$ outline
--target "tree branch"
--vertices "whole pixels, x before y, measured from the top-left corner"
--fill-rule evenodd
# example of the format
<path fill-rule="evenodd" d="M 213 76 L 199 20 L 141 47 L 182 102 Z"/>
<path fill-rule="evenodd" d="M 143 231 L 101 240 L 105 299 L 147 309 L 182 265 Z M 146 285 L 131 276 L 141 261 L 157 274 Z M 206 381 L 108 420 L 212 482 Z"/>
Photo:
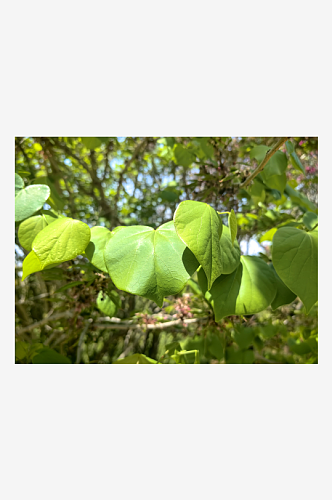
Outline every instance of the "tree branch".
<path fill-rule="evenodd" d="M 247 186 L 263 169 L 267 163 L 272 157 L 279 149 L 289 138 L 287 137 L 285 138 L 281 138 L 273 148 L 269 150 L 263 160 L 260 164 L 248 177 L 240 186 L 240 188 L 243 188 Z"/>

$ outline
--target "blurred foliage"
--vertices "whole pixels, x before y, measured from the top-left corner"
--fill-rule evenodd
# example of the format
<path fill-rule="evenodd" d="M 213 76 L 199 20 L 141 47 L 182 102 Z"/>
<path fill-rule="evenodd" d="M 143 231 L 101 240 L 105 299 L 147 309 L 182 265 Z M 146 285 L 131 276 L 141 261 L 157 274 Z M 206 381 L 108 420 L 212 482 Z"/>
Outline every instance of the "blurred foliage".
<path fill-rule="evenodd" d="M 257 146 L 273 147 L 278 138 L 186 137 L 101 137 L 97 138 L 51 137 L 17 137 L 15 141 L 15 170 L 23 179 L 25 184 L 47 184 L 52 192 L 43 209 L 81 220 L 91 226 L 104 226 L 111 230 L 120 225 L 146 225 L 155 228 L 171 220 L 178 203 L 187 199 L 207 202 L 219 211 L 235 211 L 238 225 L 237 237 L 243 253 L 247 252 L 251 241 L 261 244 L 256 254 L 267 262 L 271 262 L 271 247 L 274 228 L 287 225 L 310 229 L 318 222 L 313 208 L 318 204 L 318 138 L 292 138 L 281 150 L 288 153 L 287 185 L 283 193 L 268 186 L 260 175 L 245 189 L 239 186 L 259 163 L 250 153 Z M 317 305 L 306 315 L 301 301 L 297 298 L 290 304 L 272 311 L 271 307 L 261 313 L 248 317 L 227 317 L 216 324 L 211 308 L 203 298 L 195 274 L 180 294 L 166 299 L 162 308 L 146 299 L 117 290 L 107 274 L 103 274 L 83 257 L 37 273 L 22 282 L 22 261 L 28 252 L 20 245 L 16 223 L 15 249 L 16 363 L 111 363 L 129 357 L 131 363 L 151 363 L 150 359 L 165 363 L 230 363 L 234 364 L 287 363 L 318 363 L 318 328 Z M 301 165 L 289 155 L 289 151 L 294 151 Z M 222 223 L 229 224 L 226 214 Z"/>

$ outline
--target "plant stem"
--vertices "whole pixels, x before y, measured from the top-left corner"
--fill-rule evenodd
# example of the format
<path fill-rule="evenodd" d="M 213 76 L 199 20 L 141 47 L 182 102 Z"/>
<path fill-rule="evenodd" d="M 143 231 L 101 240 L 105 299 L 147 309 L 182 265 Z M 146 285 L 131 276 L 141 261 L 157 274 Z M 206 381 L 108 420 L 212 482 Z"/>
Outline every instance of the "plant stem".
<path fill-rule="evenodd" d="M 272 149 L 269 150 L 264 158 L 260 164 L 247 178 L 240 186 L 240 188 L 243 188 L 247 186 L 263 169 L 267 163 L 272 157 L 279 149 L 289 138 L 287 137 L 285 138 L 281 138 Z"/>

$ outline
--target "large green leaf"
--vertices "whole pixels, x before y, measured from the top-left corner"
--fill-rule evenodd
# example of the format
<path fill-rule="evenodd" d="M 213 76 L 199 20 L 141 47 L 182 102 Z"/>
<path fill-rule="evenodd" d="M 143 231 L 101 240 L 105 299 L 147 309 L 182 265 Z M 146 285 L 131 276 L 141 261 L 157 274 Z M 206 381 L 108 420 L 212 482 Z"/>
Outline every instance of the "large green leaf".
<path fill-rule="evenodd" d="M 208 288 L 210 289 L 216 278 L 223 272 L 220 245 L 219 241 L 222 230 L 222 224 L 220 219 L 215 210 L 209 205 L 205 203 L 193 201 L 185 201 L 180 203 L 174 215 L 174 223 L 177 234 L 193 253 L 205 272 L 208 279 Z"/>
<path fill-rule="evenodd" d="M 91 228 L 91 238 L 89 243 L 85 250 L 85 255 L 92 264 L 99 269 L 106 273 L 108 273 L 104 258 L 104 250 L 107 243 L 112 236 L 112 232 L 105 227 L 101 226 L 96 226 Z"/>
<path fill-rule="evenodd" d="M 48 198 L 50 194 L 50 188 L 45 185 L 32 185 L 20 190 L 15 198 L 15 221 L 22 221 L 33 215 L 37 211 L 42 208 L 45 202 Z"/>
<path fill-rule="evenodd" d="M 195 272 L 199 265 L 193 254 L 184 244 L 176 234 L 173 221 L 160 226 L 157 230 L 146 226 L 133 226 L 125 227 L 114 233 L 105 247 L 104 256 L 107 269 L 115 285 L 119 289 L 148 298 L 154 301 L 161 307 L 165 296 L 177 294 L 181 291 L 190 277 Z"/>
<path fill-rule="evenodd" d="M 25 278 L 31 274 L 42 270 L 43 268 L 41 263 L 34 251 L 30 251 L 30 252 L 25 258 L 22 265 L 23 269 L 22 280 L 23 282 Z"/>
<path fill-rule="evenodd" d="M 24 187 L 24 182 L 22 178 L 16 173 L 15 174 L 15 197 Z"/>
<path fill-rule="evenodd" d="M 296 295 L 290 290 L 280 278 L 276 272 L 272 264 L 269 264 L 270 266 L 273 270 L 275 274 L 277 291 L 276 295 L 271 304 L 272 311 L 283 305 L 289 304 L 295 300 L 296 299 Z"/>
<path fill-rule="evenodd" d="M 238 266 L 240 262 L 241 250 L 236 238 L 233 245 L 232 242 L 231 235 L 229 227 L 223 225 L 222 234 L 220 238 L 221 264 L 222 274 L 229 274 L 233 272 Z"/>
<path fill-rule="evenodd" d="M 199 283 L 206 298 L 211 304 L 214 310 L 216 321 L 220 321 L 224 317 L 235 314 L 238 315 L 250 315 L 261 311 L 267 308 L 273 300 L 276 294 L 276 282 L 274 274 L 272 270 L 262 259 L 252 256 L 241 256 L 241 262 L 235 271 L 228 275 L 221 275 L 214 283 L 210 291 L 208 291 L 206 275 L 201 267 L 197 274 Z"/>
<path fill-rule="evenodd" d="M 297 295 L 302 301 L 308 313 L 318 299 L 318 230 L 306 232 L 294 227 L 281 227 L 275 234 L 273 238 L 272 255 L 272 259 L 275 270 L 281 279 L 293 293 Z"/>
<path fill-rule="evenodd" d="M 45 227 L 48 225 L 44 216 L 42 215 L 38 215 L 29 218 L 22 222 L 19 227 L 18 234 L 19 241 L 22 247 L 30 252 L 32 249 L 32 243 L 37 234 Z"/>
<path fill-rule="evenodd" d="M 27 276 L 33 272 L 39 271 L 51 265 L 56 265 L 74 258 L 78 255 L 82 254 L 89 242 L 91 233 L 89 227 L 85 223 L 67 217 L 60 218 L 40 231 L 33 241 L 32 250 L 23 261 L 23 273 L 22 280 L 24 280 Z"/>

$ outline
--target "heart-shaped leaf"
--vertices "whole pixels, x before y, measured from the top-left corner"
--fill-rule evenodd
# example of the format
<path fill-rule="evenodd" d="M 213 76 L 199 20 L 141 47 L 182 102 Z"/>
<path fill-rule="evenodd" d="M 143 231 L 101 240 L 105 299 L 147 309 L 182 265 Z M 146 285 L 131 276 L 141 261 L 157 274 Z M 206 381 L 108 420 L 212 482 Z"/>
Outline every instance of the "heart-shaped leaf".
<path fill-rule="evenodd" d="M 33 215 L 37 211 L 42 208 L 45 202 L 48 198 L 50 194 L 50 188 L 46 185 L 32 185 L 20 190 L 15 198 L 15 221 L 21 221 Z"/>
<path fill-rule="evenodd" d="M 221 264 L 222 274 L 229 274 L 233 272 L 238 266 L 240 262 L 241 254 L 241 250 L 236 238 L 233 245 L 231 238 L 231 233 L 229 227 L 223 225 L 222 234 L 220 238 Z"/>
<path fill-rule="evenodd" d="M 38 215 L 29 218 L 22 222 L 19 227 L 18 234 L 19 241 L 22 247 L 30 252 L 32 248 L 32 243 L 37 234 L 48 225 L 44 216 Z"/>
<path fill-rule="evenodd" d="M 295 300 L 296 299 L 296 295 L 288 288 L 280 278 L 276 272 L 272 264 L 270 264 L 270 266 L 273 270 L 275 274 L 277 291 L 276 295 L 271 304 L 272 311 L 283 305 L 289 304 Z"/>
<path fill-rule="evenodd" d="M 272 255 L 272 261 L 276 272 L 289 289 L 301 299 L 308 313 L 318 299 L 318 230 L 306 232 L 294 227 L 281 227 L 275 234 L 273 238 Z"/>
<path fill-rule="evenodd" d="M 198 276 L 199 283 L 206 298 L 211 304 L 214 310 L 216 321 L 220 321 L 224 317 L 235 314 L 238 315 L 247 315 L 254 314 L 263 310 L 270 305 L 276 294 L 276 283 L 273 271 L 262 259 L 252 256 L 241 256 L 241 262 L 235 271 L 228 275 L 221 275 L 214 283 L 210 291 L 208 291 L 207 284 L 207 278 L 202 268 L 199 269 Z"/>
<path fill-rule="evenodd" d="M 15 197 L 24 187 L 24 182 L 22 178 L 16 172 L 15 174 Z"/>
<path fill-rule="evenodd" d="M 89 242 L 91 233 L 88 225 L 80 221 L 65 217 L 58 219 L 38 233 L 32 244 L 32 250 L 23 261 L 23 271 L 22 282 L 30 273 L 42 270 L 51 265 L 56 265 L 69 260 L 73 259 L 78 255 L 82 254 Z"/>
<path fill-rule="evenodd" d="M 112 235 L 112 232 L 105 227 L 101 226 L 96 226 L 91 228 L 91 238 L 89 243 L 85 250 L 85 255 L 92 264 L 99 269 L 106 273 L 108 273 L 104 258 L 104 251 L 105 247 Z"/>
<path fill-rule="evenodd" d="M 154 301 L 161 307 L 165 296 L 177 294 L 181 291 L 190 277 L 195 272 L 199 265 L 192 252 L 188 249 L 177 235 L 175 230 L 173 220 L 161 226 L 156 230 L 146 226 L 131 226 L 125 227 L 113 233 L 105 248 L 104 255 L 106 266 L 115 286 L 119 289 L 148 298 Z"/>
<path fill-rule="evenodd" d="M 178 235 L 184 243 L 192 252 L 203 268 L 208 280 L 208 288 L 210 289 L 214 281 L 223 272 L 219 238 L 222 231 L 222 224 L 220 219 L 215 210 L 209 205 L 205 203 L 193 201 L 185 201 L 180 203 L 174 215 L 174 222 L 176 231 Z"/>

